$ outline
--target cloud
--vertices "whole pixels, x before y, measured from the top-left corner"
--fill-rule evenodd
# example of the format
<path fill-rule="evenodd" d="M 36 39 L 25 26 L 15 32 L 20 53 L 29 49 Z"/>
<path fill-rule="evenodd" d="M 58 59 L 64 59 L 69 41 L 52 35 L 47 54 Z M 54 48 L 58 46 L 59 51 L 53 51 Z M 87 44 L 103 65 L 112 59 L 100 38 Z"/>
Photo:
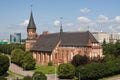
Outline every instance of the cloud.
<path fill-rule="evenodd" d="M 25 20 L 24 21 L 24 22 L 19 25 L 23 26 L 27 26 L 29 22 L 29 20 L 27 19 Z"/>
<path fill-rule="evenodd" d="M 77 20 L 81 23 L 89 23 L 91 20 L 86 17 L 78 17 Z"/>
<path fill-rule="evenodd" d="M 120 16 L 116 16 L 114 20 L 117 22 L 120 22 Z"/>
<path fill-rule="evenodd" d="M 91 11 L 87 8 L 82 8 L 84 9 L 80 9 L 80 12 L 84 14 L 85 13 L 89 13 Z"/>
<path fill-rule="evenodd" d="M 77 18 L 77 22 L 79 22 L 73 26 L 77 26 L 78 28 L 78 30 L 88 30 L 88 26 L 89 28 L 89 30 L 92 31 L 102 31 L 100 30 L 107 32 L 119 32 L 120 30 L 120 16 L 116 16 L 116 17 L 111 19 L 108 17 L 103 15 L 99 15 L 95 20 L 90 19 L 87 17 L 82 16 Z"/>
<path fill-rule="evenodd" d="M 60 26 L 60 21 L 56 20 L 54 22 L 55 27 L 56 26 Z"/>
<path fill-rule="evenodd" d="M 96 20 L 100 23 L 103 23 L 108 21 L 110 19 L 108 17 L 103 15 L 99 15 L 98 18 L 98 20 Z"/>

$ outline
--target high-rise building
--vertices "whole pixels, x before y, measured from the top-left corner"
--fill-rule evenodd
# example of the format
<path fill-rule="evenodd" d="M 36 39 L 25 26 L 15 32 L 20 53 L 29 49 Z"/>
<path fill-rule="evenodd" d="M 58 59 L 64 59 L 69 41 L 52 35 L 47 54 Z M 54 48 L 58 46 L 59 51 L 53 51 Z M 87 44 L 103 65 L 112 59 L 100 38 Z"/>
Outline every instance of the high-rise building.
<path fill-rule="evenodd" d="M 21 43 L 21 33 L 13 33 L 15 34 L 11 34 L 10 37 L 10 43 Z"/>

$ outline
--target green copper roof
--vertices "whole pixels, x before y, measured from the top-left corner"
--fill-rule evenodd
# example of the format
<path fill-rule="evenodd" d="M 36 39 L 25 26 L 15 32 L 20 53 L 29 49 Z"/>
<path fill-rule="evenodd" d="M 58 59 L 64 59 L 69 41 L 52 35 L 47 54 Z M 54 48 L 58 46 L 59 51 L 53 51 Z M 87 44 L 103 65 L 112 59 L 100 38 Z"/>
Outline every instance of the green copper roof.
<path fill-rule="evenodd" d="M 28 26 L 27 25 L 27 29 L 36 29 L 36 26 L 33 18 L 32 11 L 31 14 Z"/>

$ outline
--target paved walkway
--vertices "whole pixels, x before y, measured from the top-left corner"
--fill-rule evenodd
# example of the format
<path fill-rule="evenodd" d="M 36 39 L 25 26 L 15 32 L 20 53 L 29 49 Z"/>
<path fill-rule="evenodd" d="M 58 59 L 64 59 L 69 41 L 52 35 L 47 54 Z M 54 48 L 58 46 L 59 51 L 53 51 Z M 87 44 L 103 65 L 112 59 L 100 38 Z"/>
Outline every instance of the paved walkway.
<path fill-rule="evenodd" d="M 34 72 L 30 71 L 28 71 L 22 70 L 24 69 L 20 67 L 12 63 L 11 62 L 9 69 L 10 70 L 15 73 L 26 76 L 30 75 L 28 76 L 32 76 Z M 47 79 L 48 80 L 58 80 L 56 75 L 55 74 L 51 74 L 47 75 L 46 73 Z"/>

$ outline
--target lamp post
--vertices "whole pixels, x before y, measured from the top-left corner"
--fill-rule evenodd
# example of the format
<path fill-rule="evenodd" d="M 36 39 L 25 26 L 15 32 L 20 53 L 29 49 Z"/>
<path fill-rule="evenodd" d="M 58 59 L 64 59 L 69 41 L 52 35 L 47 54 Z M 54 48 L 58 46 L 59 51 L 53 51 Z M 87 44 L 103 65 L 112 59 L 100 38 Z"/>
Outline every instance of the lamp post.
<path fill-rule="evenodd" d="M 79 80 L 80 80 L 80 70 L 79 72 Z"/>
<path fill-rule="evenodd" d="M 57 80 L 56 77 L 56 65 L 55 68 L 55 80 Z"/>

